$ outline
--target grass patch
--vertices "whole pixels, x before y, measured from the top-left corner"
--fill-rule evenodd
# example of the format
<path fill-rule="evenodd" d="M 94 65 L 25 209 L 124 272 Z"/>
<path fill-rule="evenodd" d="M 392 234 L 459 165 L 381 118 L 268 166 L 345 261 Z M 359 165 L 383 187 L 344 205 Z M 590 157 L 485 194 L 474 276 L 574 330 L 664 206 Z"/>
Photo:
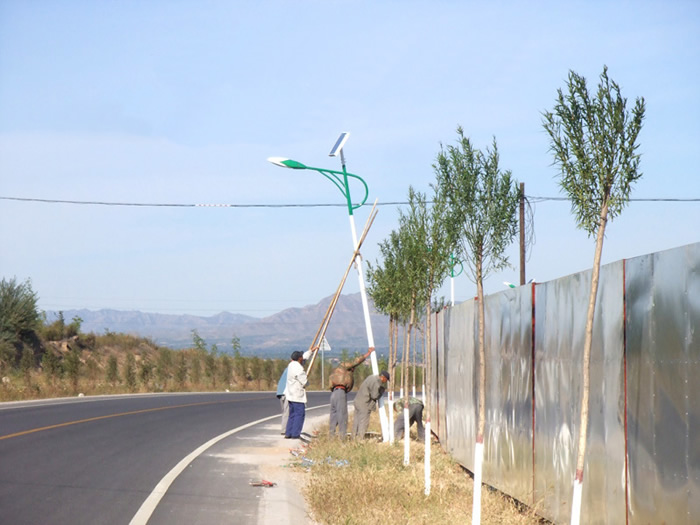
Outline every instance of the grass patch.
<path fill-rule="evenodd" d="M 386 524 L 417 524 L 468 523 L 472 518 L 473 480 L 465 470 L 445 453 L 436 442 L 431 448 L 431 494 L 424 496 L 424 444 L 414 440 L 411 444 L 410 465 L 403 466 L 403 441 L 391 445 L 372 440 L 357 442 L 350 440 L 343 442 L 329 437 L 327 429 L 322 429 L 305 454 L 306 461 L 299 464 L 299 469 L 304 471 L 304 495 L 314 520 L 323 525 L 357 525 L 369 523 Z M 530 525 L 542 523 L 532 510 L 520 507 L 508 497 L 497 491 L 483 489 L 482 494 L 482 524 Z"/>

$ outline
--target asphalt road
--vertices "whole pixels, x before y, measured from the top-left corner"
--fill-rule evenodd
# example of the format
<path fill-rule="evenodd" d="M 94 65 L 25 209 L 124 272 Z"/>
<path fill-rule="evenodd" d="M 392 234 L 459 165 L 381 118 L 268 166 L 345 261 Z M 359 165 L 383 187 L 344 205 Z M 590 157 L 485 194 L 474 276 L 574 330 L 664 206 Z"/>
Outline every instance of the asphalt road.
<path fill-rule="evenodd" d="M 235 461 L 237 450 L 243 454 L 265 427 L 268 435 L 272 422 L 278 429 L 280 406 L 273 392 L 173 394 L 78 398 L 21 403 L 0 403 L 0 522 L 17 525 L 129 524 L 145 502 L 153 500 L 155 486 L 170 474 L 168 489 L 155 491 L 155 502 L 147 512 L 149 523 L 257 523 L 259 490 L 249 485 L 254 469 L 243 461 Z M 328 392 L 309 392 L 307 408 L 327 404 Z M 206 444 L 206 454 L 191 455 Z M 184 469 L 172 477 L 178 463 Z M 265 422 L 246 427 L 250 423 L 267 418 Z"/>

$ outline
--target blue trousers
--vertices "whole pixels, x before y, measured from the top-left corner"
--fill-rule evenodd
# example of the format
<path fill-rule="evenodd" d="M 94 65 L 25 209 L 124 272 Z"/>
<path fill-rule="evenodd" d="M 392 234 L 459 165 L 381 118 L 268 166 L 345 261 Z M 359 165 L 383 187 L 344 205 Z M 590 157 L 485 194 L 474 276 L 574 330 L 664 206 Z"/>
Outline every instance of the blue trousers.
<path fill-rule="evenodd" d="M 285 436 L 292 438 L 299 438 L 302 430 L 305 418 L 305 404 L 301 402 L 292 402 L 288 402 L 289 410 L 289 414 Z"/>

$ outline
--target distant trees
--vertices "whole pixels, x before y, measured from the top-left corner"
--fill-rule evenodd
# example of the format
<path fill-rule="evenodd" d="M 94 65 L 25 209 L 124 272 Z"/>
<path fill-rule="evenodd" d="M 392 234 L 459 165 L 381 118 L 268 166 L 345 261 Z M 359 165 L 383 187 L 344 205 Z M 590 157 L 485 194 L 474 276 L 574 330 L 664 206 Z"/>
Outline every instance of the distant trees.
<path fill-rule="evenodd" d="M 0 281 L 0 371 L 4 377 L 0 387 L 0 401 L 36 397 L 50 397 L 81 392 L 88 394 L 161 391 L 274 389 L 282 372 L 288 364 L 288 359 L 265 359 L 260 356 L 242 356 L 240 338 L 234 335 L 231 341 L 234 353 L 220 352 L 216 344 L 210 345 L 193 329 L 192 347 L 181 350 L 158 346 L 152 340 L 105 330 L 104 334 L 81 333 L 82 319 L 76 316 L 68 324 L 62 311 L 51 321 L 37 311 L 37 297 L 31 287 L 31 282 L 18 283 L 15 279 Z M 321 388 L 320 368 L 311 378 L 311 388 Z"/>

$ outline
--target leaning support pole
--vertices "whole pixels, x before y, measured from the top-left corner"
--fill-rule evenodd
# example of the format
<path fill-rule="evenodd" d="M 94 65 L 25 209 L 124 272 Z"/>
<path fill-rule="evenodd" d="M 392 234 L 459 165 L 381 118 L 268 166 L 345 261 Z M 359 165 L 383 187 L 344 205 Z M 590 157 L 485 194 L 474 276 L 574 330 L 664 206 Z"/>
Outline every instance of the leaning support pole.
<path fill-rule="evenodd" d="M 361 247 L 378 213 L 376 209 L 377 204 L 376 200 L 371 211 L 359 241 L 334 296 L 329 305 L 323 319 L 311 344 L 309 349 L 319 346 L 326 332 L 345 283 Z M 306 371 L 307 375 L 310 375 L 315 359 L 317 352 L 314 352 Z"/>

